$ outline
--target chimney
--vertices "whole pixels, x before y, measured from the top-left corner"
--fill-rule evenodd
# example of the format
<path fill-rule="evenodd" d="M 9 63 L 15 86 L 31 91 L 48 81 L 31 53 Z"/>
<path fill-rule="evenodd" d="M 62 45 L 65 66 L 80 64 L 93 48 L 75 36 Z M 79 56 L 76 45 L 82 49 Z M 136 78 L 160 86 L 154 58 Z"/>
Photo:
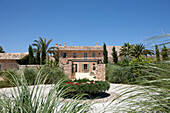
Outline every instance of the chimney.
<path fill-rule="evenodd" d="M 58 43 L 56 43 L 56 47 L 58 47 Z"/>
<path fill-rule="evenodd" d="M 59 48 L 61 45 L 62 44 L 59 44 Z"/>
<path fill-rule="evenodd" d="M 96 46 L 98 46 L 98 43 L 96 43 Z"/>
<path fill-rule="evenodd" d="M 64 48 L 66 45 L 66 43 L 64 43 Z"/>

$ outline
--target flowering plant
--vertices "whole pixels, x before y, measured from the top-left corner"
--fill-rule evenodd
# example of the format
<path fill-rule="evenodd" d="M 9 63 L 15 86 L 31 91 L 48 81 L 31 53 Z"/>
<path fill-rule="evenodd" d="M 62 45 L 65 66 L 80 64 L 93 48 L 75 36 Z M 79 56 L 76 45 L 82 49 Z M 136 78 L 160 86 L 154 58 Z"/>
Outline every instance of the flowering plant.
<path fill-rule="evenodd" d="M 65 83 L 69 86 L 68 87 L 66 86 L 68 89 L 69 90 L 73 92 L 74 93 L 83 93 L 92 94 L 96 94 L 98 93 L 107 91 L 110 87 L 110 84 L 108 82 L 104 81 L 93 81 L 86 79 L 81 79 L 77 80 L 70 80 Z"/>

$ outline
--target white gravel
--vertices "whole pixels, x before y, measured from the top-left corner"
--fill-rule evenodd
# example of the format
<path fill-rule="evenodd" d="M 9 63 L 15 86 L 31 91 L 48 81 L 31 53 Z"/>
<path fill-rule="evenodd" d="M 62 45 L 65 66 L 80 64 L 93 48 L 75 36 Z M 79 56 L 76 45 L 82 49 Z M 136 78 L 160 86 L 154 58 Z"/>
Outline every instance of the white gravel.
<path fill-rule="evenodd" d="M 118 104 L 120 101 L 124 99 L 129 97 L 132 93 L 140 93 L 138 92 L 134 92 L 126 94 L 122 95 L 124 96 L 118 97 L 121 95 L 126 91 L 129 91 L 133 89 L 138 88 L 137 86 L 132 85 L 116 84 L 110 84 L 110 88 L 109 91 L 106 92 L 111 94 L 111 96 L 110 96 L 105 99 L 106 98 L 100 99 L 100 102 L 95 101 L 96 103 L 92 106 L 94 109 L 95 110 L 90 112 L 99 113 L 103 111 L 110 113 L 112 112 L 116 112 L 116 110 L 120 107 L 126 106 L 129 104 L 125 102 L 124 103 Z M 0 95 L 5 93 L 6 95 L 10 96 L 14 93 L 14 89 L 17 89 L 15 88 L 4 88 L 0 89 Z M 41 87 L 45 88 L 44 95 L 45 98 L 48 94 L 53 85 L 53 84 L 51 85 L 39 85 L 39 87 Z M 29 86 L 30 90 L 32 90 L 33 86 Z M 108 107 L 107 108 L 107 109 L 104 108 Z M 114 94 L 116 95 L 113 95 Z M 113 100 L 115 101 L 112 101 Z"/>

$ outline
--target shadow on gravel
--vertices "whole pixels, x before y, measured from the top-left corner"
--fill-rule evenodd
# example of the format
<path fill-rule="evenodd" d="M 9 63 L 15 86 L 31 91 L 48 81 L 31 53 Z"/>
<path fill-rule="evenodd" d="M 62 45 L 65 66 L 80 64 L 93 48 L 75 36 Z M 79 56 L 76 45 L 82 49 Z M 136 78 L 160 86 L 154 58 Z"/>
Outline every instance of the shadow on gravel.
<path fill-rule="evenodd" d="M 94 94 L 90 94 L 83 96 L 81 100 L 92 99 L 100 99 L 109 97 L 111 95 L 109 93 L 101 92 L 102 93 Z M 73 96 L 77 95 L 73 93 L 68 93 L 70 94 L 66 94 L 68 95 L 63 97 L 65 99 L 71 99 L 71 98 L 75 99 L 77 98 Z"/>

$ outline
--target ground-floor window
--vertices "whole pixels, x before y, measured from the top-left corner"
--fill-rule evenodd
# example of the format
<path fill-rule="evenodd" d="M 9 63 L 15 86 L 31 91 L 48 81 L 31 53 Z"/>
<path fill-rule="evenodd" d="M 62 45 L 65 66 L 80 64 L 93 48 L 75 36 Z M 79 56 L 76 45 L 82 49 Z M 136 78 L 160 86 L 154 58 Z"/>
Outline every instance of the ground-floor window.
<path fill-rule="evenodd" d="M 89 70 L 89 64 L 82 64 L 82 70 Z"/>
<path fill-rule="evenodd" d="M 84 64 L 84 70 L 87 70 L 87 64 Z"/>

